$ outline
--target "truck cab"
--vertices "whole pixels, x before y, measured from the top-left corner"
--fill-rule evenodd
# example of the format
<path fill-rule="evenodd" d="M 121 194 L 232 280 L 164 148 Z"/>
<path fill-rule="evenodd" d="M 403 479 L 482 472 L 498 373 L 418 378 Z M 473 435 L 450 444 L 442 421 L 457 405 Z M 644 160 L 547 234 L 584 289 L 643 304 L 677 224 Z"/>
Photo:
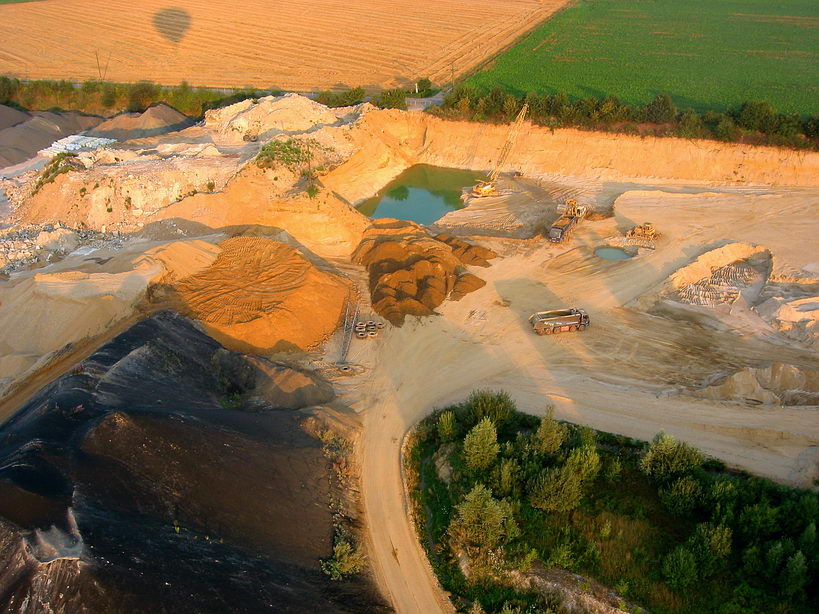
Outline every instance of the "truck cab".
<path fill-rule="evenodd" d="M 590 318 L 586 311 L 582 309 L 572 308 L 570 309 L 565 309 L 537 312 L 529 317 L 529 321 L 533 328 L 534 332 L 540 335 L 547 335 L 564 332 L 584 331 L 590 324 Z"/>

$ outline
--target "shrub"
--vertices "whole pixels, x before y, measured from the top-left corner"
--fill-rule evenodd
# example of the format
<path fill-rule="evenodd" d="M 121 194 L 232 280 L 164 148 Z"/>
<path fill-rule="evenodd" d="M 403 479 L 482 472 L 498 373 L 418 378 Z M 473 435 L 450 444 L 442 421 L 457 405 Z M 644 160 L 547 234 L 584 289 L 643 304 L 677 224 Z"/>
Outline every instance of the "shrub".
<path fill-rule="evenodd" d="M 133 112 L 142 112 L 155 102 L 159 96 L 160 91 L 159 86 L 147 81 L 142 81 L 130 87 L 128 97 L 128 111 Z"/>
<path fill-rule="evenodd" d="M 774 533 L 779 527 L 779 509 L 771 506 L 766 500 L 755 504 L 746 506 L 742 511 L 740 515 L 739 524 L 742 533 L 752 540 L 764 538 Z"/>
<path fill-rule="evenodd" d="M 319 92 L 316 96 L 316 101 L 329 107 L 338 107 L 351 106 L 363 102 L 366 92 L 362 87 L 356 87 L 340 92 L 334 93 L 326 90 Z"/>
<path fill-rule="evenodd" d="M 215 187 L 215 183 L 213 180 L 209 180 L 206 185 L 207 191 L 212 192 L 214 191 Z"/>
<path fill-rule="evenodd" d="M 661 431 L 655 437 L 649 448 L 640 460 L 640 467 L 645 474 L 659 481 L 667 480 L 671 478 L 690 471 L 701 465 L 704 459 L 702 453 L 695 448 L 683 442 L 677 441 L 673 436 Z"/>
<path fill-rule="evenodd" d="M 702 489 L 698 481 L 689 476 L 685 476 L 673 482 L 669 487 L 659 489 L 658 495 L 660 499 L 666 508 L 675 516 L 680 517 L 684 517 L 694 510 L 702 494 Z"/>
<path fill-rule="evenodd" d="M 781 593 L 786 596 L 790 597 L 802 591 L 808 580 L 808 569 L 805 555 L 799 550 L 789 558 L 783 571 L 779 582 Z"/>
<path fill-rule="evenodd" d="M 5 104 L 11 101 L 18 92 L 20 83 L 17 79 L 13 79 L 5 76 L 0 76 L 0 104 Z"/>
<path fill-rule="evenodd" d="M 381 108 L 393 108 L 406 110 L 406 91 L 399 89 L 391 89 L 387 90 L 382 90 L 377 98 L 373 101 L 375 105 Z"/>
<path fill-rule="evenodd" d="M 447 530 L 454 543 L 468 553 L 483 552 L 497 548 L 518 536 L 519 531 L 513 517 L 512 511 L 508 503 L 495 499 L 490 491 L 482 484 L 476 484 L 473 488 L 456 507 L 455 514 Z"/>
<path fill-rule="evenodd" d="M 504 457 L 494 469 L 491 476 L 492 490 L 502 497 L 510 497 L 517 498 L 520 494 L 521 468 L 516 460 Z"/>
<path fill-rule="evenodd" d="M 117 95 L 115 87 L 111 84 L 104 84 L 102 91 L 101 103 L 104 107 L 109 108 L 113 107 L 116 103 Z"/>
<path fill-rule="evenodd" d="M 668 123 L 674 121 L 676 114 L 676 108 L 672 100 L 668 94 L 662 93 L 656 96 L 653 101 L 646 105 L 645 110 L 645 117 L 646 121 L 654 123 Z"/>
<path fill-rule="evenodd" d="M 600 468 L 600 457 L 593 445 L 584 445 L 580 447 L 573 449 L 569 455 L 565 468 L 575 474 L 580 481 L 594 480 Z"/>
<path fill-rule="evenodd" d="M 366 556 L 360 547 L 354 545 L 351 538 L 344 531 L 339 531 L 334 541 L 333 554 L 331 558 L 321 562 L 321 569 L 334 580 L 340 580 L 347 576 L 359 573 L 363 570 L 366 563 Z"/>
<path fill-rule="evenodd" d="M 312 160 L 312 153 L 306 143 L 293 139 L 289 139 L 285 141 L 277 140 L 271 141 L 264 146 L 259 153 L 256 159 L 256 163 L 259 168 L 274 168 L 281 165 L 295 172 L 301 166 L 308 163 Z"/>
<path fill-rule="evenodd" d="M 447 442 L 454 440 L 457 435 L 457 424 L 454 412 L 450 411 L 444 411 L 439 417 L 437 423 L 437 430 L 440 441 Z"/>
<path fill-rule="evenodd" d="M 308 197 L 312 199 L 316 198 L 320 192 L 320 189 L 316 183 L 310 183 L 305 191 Z"/>
<path fill-rule="evenodd" d="M 687 543 L 695 557 L 702 577 L 707 577 L 715 573 L 724 563 L 730 554 L 732 547 L 732 530 L 725 526 L 715 526 L 709 523 L 702 523 L 697 525 L 694 533 Z"/>
<path fill-rule="evenodd" d="M 516 406 L 510 395 L 504 391 L 477 390 L 471 393 L 467 400 L 467 404 L 471 411 L 473 418 L 476 422 L 488 417 L 494 424 L 499 426 L 507 421 L 516 409 Z"/>
<path fill-rule="evenodd" d="M 671 588 L 677 590 L 683 590 L 695 582 L 697 578 L 697 566 L 695 556 L 685 547 L 679 546 L 664 558 L 662 568 L 663 574 Z"/>
<path fill-rule="evenodd" d="M 704 125 L 700 116 L 690 109 L 683 112 L 678 122 L 677 132 L 681 137 L 688 138 L 696 138 L 702 136 L 704 129 Z"/>
<path fill-rule="evenodd" d="M 484 417 L 465 437 L 463 445 L 463 455 L 465 463 L 470 469 L 478 471 L 487 469 L 495 460 L 498 454 L 500 447 L 497 441 L 497 434 L 495 426 L 489 417 Z"/>
<path fill-rule="evenodd" d="M 566 439 L 568 433 L 568 429 L 565 425 L 554 420 L 554 408 L 550 406 L 546 411 L 540 422 L 539 426 L 532 439 L 532 444 L 535 450 L 540 454 L 553 454 L 558 451 L 563 443 Z"/>
<path fill-rule="evenodd" d="M 767 131 L 776 113 L 769 103 L 762 101 L 746 101 L 740 108 L 737 114 L 737 124 L 746 129 L 753 131 Z"/>
<path fill-rule="evenodd" d="M 549 512 L 564 512 L 574 510 L 579 503 L 582 495 L 580 478 L 569 469 L 563 467 L 547 469 L 538 476 L 530 488 L 529 501 L 532 506 L 538 509 Z"/>
<path fill-rule="evenodd" d="M 739 135 L 739 131 L 734 122 L 730 117 L 725 116 L 717 123 L 714 129 L 714 136 L 719 140 L 728 142 L 735 141 Z"/>

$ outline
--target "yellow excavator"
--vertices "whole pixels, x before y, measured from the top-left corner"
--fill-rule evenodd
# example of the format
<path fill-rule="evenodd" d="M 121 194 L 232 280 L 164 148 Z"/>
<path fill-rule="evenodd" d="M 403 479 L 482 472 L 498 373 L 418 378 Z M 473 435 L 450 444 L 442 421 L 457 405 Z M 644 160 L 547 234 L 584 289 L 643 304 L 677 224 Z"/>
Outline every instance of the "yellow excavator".
<path fill-rule="evenodd" d="M 524 104 L 522 108 L 515 119 L 512 124 L 506 140 L 501 150 L 494 168 L 490 174 L 487 181 L 482 181 L 473 186 L 471 194 L 476 197 L 484 197 L 497 195 L 496 182 L 502 168 L 510 154 L 518 137 L 526 116 L 528 109 L 528 104 Z"/>

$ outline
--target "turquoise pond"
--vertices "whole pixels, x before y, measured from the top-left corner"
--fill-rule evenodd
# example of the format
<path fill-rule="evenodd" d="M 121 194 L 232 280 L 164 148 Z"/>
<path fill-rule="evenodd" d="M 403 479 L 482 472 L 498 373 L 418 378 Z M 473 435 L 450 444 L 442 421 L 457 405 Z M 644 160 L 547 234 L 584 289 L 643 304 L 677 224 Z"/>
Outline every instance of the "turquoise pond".
<path fill-rule="evenodd" d="M 372 218 L 393 218 L 413 221 L 420 224 L 432 224 L 444 215 L 452 211 L 463 208 L 463 202 L 461 198 L 462 188 L 474 185 L 477 181 L 485 179 L 485 175 L 479 172 L 426 165 L 416 165 L 407 169 L 382 189 L 378 194 L 358 205 L 357 209 L 362 213 Z"/>
<path fill-rule="evenodd" d="M 595 250 L 595 255 L 600 258 L 607 260 L 623 260 L 631 258 L 633 255 L 619 248 L 611 247 L 600 247 Z"/>

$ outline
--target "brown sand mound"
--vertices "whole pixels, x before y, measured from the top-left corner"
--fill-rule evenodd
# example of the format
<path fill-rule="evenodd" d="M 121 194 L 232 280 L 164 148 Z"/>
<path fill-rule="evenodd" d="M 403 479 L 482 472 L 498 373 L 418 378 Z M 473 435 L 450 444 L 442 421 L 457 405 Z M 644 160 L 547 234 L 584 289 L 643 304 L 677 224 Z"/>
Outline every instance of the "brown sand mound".
<path fill-rule="evenodd" d="M 319 269 L 288 245 L 260 237 L 236 237 L 221 242 L 222 251 L 212 265 L 205 270 L 172 284 L 170 296 L 176 307 L 205 324 L 210 335 L 229 347 L 262 352 L 310 348 L 320 343 L 333 332 L 341 318 L 351 289 L 341 278 Z"/>
<path fill-rule="evenodd" d="M 488 259 L 496 257 L 495 253 L 487 249 L 445 236 L 446 241 L 431 237 L 421 226 L 409 221 L 384 219 L 375 221 L 365 232 L 363 239 L 354 253 L 354 260 L 368 268 L 371 298 L 374 311 L 396 326 L 402 326 L 407 315 L 424 316 L 433 315 L 435 310 L 447 297 L 455 301 L 483 286 L 485 282 L 472 274 L 464 272 L 463 265 L 470 264 L 488 266 Z"/>
<path fill-rule="evenodd" d="M 793 406 L 800 405 L 819 405 L 819 371 L 804 369 L 786 363 L 774 363 L 764 368 L 745 368 L 701 390 L 694 392 L 694 395 L 715 400 L 721 400 L 746 404 L 783 405 Z"/>
<path fill-rule="evenodd" d="M 30 115 L 26 113 L 5 105 L 0 105 L 0 131 L 30 119 Z"/>
<path fill-rule="evenodd" d="M 0 130 L 0 168 L 22 162 L 36 155 L 38 151 L 49 146 L 55 141 L 61 138 L 84 131 L 95 126 L 101 122 L 103 118 L 83 115 L 75 112 L 61 113 L 42 112 L 27 120 L 7 128 Z"/>
<path fill-rule="evenodd" d="M 161 103 L 147 109 L 141 113 L 127 113 L 121 114 L 100 124 L 87 134 L 94 136 L 116 139 L 122 141 L 159 135 L 184 129 L 194 124 L 190 118 L 166 104 Z"/>

